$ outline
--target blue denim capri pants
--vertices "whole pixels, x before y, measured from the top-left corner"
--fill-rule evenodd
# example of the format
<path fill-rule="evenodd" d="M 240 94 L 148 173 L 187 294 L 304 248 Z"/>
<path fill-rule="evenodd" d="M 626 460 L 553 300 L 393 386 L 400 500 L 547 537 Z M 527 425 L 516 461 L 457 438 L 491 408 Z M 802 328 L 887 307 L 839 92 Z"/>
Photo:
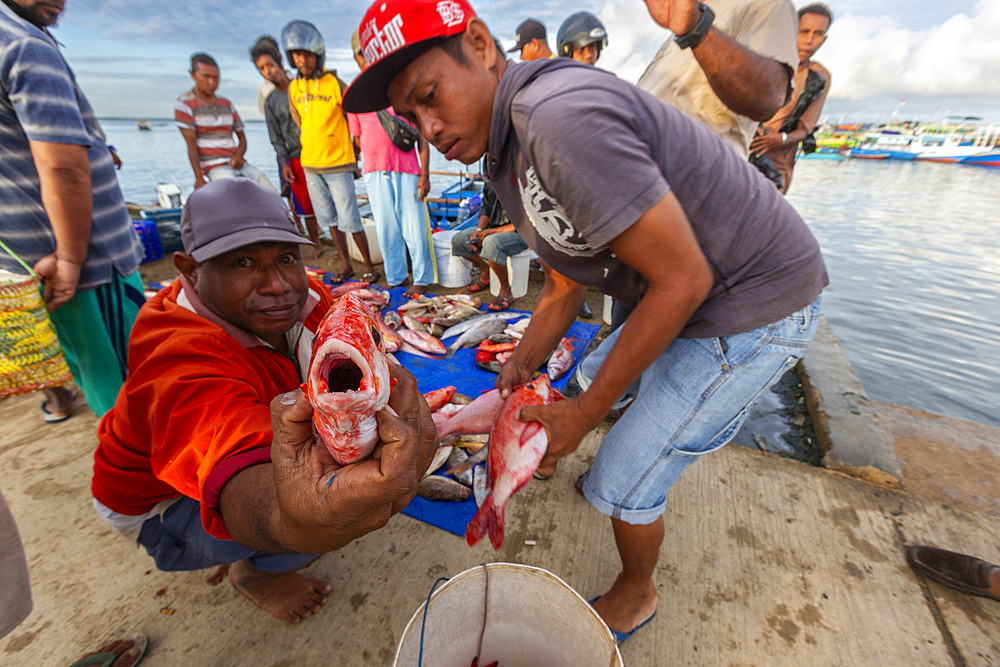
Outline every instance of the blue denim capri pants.
<path fill-rule="evenodd" d="M 357 202 L 353 172 L 341 171 L 317 173 L 305 171 L 307 189 L 318 224 L 331 228 L 335 228 L 344 233 L 351 234 L 364 231 Z"/>
<path fill-rule="evenodd" d="M 186 571 L 231 564 L 245 559 L 256 569 L 271 573 L 287 573 L 302 568 L 317 558 L 316 554 L 276 553 L 253 549 L 238 542 L 216 538 L 204 530 L 200 513 L 200 503 L 190 498 L 184 497 L 168 507 L 161 515 L 149 518 L 142 525 L 138 540 L 155 562 L 160 571 Z"/>
<path fill-rule="evenodd" d="M 457 232 L 452 238 L 452 255 L 466 258 L 478 255 L 487 261 L 496 264 L 506 264 L 506 258 L 527 250 L 528 246 L 517 232 L 502 232 L 491 234 L 482 239 L 481 250 L 473 250 L 467 243 L 477 228 L 470 228 Z"/>
<path fill-rule="evenodd" d="M 812 304 L 775 323 L 723 338 L 678 338 L 641 374 L 634 403 L 608 432 L 583 483 L 584 496 L 599 512 L 634 525 L 648 525 L 664 513 L 667 492 L 685 469 L 703 455 L 721 448 L 735 436 L 753 403 L 801 358 L 816 330 L 820 313 L 819 296 Z M 581 376 L 593 378 L 624 326 L 611 335 L 581 364 Z"/>

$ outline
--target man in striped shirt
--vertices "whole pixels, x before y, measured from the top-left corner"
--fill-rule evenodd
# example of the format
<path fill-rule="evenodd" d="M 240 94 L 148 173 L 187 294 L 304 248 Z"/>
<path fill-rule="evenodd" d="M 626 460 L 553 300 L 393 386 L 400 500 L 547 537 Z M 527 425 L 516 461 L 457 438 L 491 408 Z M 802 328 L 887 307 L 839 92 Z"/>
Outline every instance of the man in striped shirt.
<path fill-rule="evenodd" d="M 0 241 L 34 270 L 42 283 L 50 315 L 73 375 L 94 412 L 100 417 L 113 406 L 126 372 L 126 352 L 130 329 L 144 298 L 138 267 L 144 254 L 127 211 L 104 136 L 93 111 L 47 28 L 56 22 L 64 3 L 30 0 L 4 0 L 0 5 L 0 148 Z M 22 274 L 26 272 L 8 252 L 0 251 L 0 268 Z"/>
<path fill-rule="evenodd" d="M 210 180 L 224 178 L 247 177 L 269 187 L 275 189 L 264 173 L 244 159 L 247 144 L 242 120 L 228 99 L 215 94 L 219 84 L 219 70 L 216 61 L 208 54 L 199 52 L 192 55 L 190 74 L 195 83 L 194 87 L 177 98 L 174 107 L 175 122 L 186 142 L 188 155 L 195 177 L 195 190 Z"/>

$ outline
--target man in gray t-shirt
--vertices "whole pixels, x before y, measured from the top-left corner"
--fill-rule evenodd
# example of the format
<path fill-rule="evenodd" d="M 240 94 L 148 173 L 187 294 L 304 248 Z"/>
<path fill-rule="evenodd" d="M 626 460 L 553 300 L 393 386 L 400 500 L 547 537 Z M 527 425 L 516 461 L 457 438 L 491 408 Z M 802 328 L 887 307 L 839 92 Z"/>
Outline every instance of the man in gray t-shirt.
<path fill-rule="evenodd" d="M 610 517 L 623 568 L 610 589 L 592 604 L 621 642 L 653 617 L 658 599 L 653 575 L 664 533 L 662 518 L 668 490 L 684 469 L 701 455 L 723 446 L 739 428 L 750 404 L 801 357 L 817 326 L 820 293 L 828 280 L 818 244 L 801 219 L 768 181 L 704 126 L 608 73 L 564 59 L 511 65 L 502 57 L 487 28 L 463 0 L 451 0 L 448 13 L 438 16 L 429 0 L 386 0 L 368 11 L 361 39 L 374 64 L 345 93 L 344 108 L 358 113 L 390 103 L 448 157 L 470 164 L 487 154 L 486 172 L 514 226 L 546 265 L 544 286 L 528 330 L 496 381 L 503 396 L 529 379 L 567 331 L 590 284 L 636 307 L 625 323 L 599 347 L 606 361 L 581 395 L 546 406 L 522 408 L 520 418 L 545 425 L 549 447 L 539 469 L 554 470 L 557 460 L 572 453 L 632 383 L 641 382 L 635 403 L 607 434 L 581 489 L 591 505 Z M 405 27 L 395 40 L 382 41 L 394 24 Z"/>

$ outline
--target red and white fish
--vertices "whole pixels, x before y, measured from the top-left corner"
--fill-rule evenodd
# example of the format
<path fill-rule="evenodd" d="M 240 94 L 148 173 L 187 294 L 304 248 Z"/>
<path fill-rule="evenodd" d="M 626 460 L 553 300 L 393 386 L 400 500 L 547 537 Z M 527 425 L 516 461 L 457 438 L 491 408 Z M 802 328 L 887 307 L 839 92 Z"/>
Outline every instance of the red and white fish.
<path fill-rule="evenodd" d="M 407 344 L 420 351 L 425 353 L 442 355 L 446 353 L 446 349 L 439 339 L 425 331 L 416 331 L 408 329 L 400 329 L 397 332 L 401 339 Z"/>
<path fill-rule="evenodd" d="M 448 403 L 457 390 L 456 386 L 446 386 L 423 394 L 424 397 L 429 407 L 432 412 L 438 410 Z"/>
<path fill-rule="evenodd" d="M 547 373 L 552 381 L 556 380 L 560 378 L 573 366 L 574 360 L 573 353 L 574 347 L 572 337 L 564 337 L 560 341 L 555 350 L 550 357 L 547 364 Z"/>
<path fill-rule="evenodd" d="M 450 417 L 440 421 L 435 418 L 439 439 L 452 434 L 477 434 L 490 432 L 505 402 L 497 388 L 484 393 Z M 443 414 L 439 412 L 432 414 Z"/>
<path fill-rule="evenodd" d="M 371 310 L 354 290 L 343 295 L 324 317 L 313 340 L 311 358 L 305 392 L 314 410 L 314 420 L 317 431 L 336 462 L 344 466 L 370 457 L 378 440 L 376 413 L 387 405 L 392 387 L 384 345 L 378 322 Z"/>
<path fill-rule="evenodd" d="M 470 546 L 475 545 L 487 533 L 492 545 L 497 550 L 502 546 L 504 538 L 504 512 L 506 501 L 529 480 L 537 469 L 546 451 L 548 443 L 547 434 L 542 424 L 538 422 L 521 422 L 516 419 L 519 410 L 525 406 L 534 405 L 546 405 L 562 398 L 561 394 L 552 388 L 548 376 L 543 374 L 526 384 L 515 388 L 504 404 L 490 433 L 487 466 L 487 477 L 491 491 L 476 514 L 467 526 L 466 539 Z"/>

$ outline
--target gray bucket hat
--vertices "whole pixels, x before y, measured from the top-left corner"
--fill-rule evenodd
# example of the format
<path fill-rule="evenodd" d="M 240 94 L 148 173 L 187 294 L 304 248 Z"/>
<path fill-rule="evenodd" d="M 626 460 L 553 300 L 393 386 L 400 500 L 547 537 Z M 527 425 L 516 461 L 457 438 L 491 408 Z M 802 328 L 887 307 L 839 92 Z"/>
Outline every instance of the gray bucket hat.
<path fill-rule="evenodd" d="M 226 178 L 207 183 L 190 195 L 182 211 L 180 229 L 184 251 L 200 263 L 240 247 L 267 241 L 313 245 L 313 243 L 300 235 L 291 213 L 276 192 L 247 178 Z"/>

